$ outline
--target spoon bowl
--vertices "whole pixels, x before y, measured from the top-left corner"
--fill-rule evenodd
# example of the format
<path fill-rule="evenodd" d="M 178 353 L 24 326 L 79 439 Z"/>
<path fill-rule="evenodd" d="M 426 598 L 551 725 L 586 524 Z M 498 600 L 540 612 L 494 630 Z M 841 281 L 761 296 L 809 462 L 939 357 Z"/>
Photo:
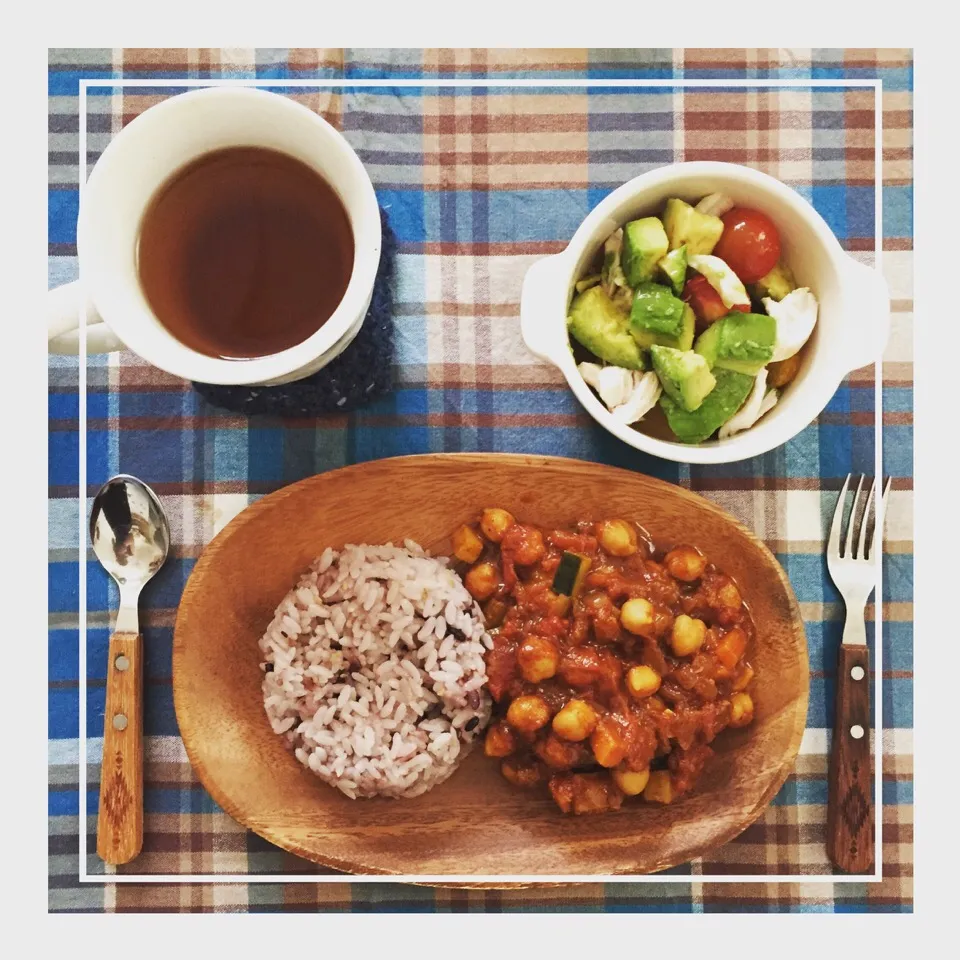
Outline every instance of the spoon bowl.
<path fill-rule="evenodd" d="M 169 524 L 159 500 L 151 489 L 135 477 L 124 475 L 117 475 L 106 482 L 95 497 L 90 522 L 90 532 L 94 553 L 101 564 L 113 578 L 121 589 L 135 587 L 140 588 L 155 575 L 165 561 L 169 550 Z"/>

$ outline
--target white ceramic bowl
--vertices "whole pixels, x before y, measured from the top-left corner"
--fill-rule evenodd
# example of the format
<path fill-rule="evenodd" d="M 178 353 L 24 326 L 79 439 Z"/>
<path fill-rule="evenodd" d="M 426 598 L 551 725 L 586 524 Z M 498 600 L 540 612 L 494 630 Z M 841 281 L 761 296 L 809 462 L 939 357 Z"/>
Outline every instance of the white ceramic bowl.
<path fill-rule="evenodd" d="M 560 368 L 581 403 L 598 423 L 627 444 L 658 457 L 688 463 L 727 463 L 759 455 L 788 441 L 818 416 L 849 372 L 879 360 L 889 333 L 889 295 L 881 272 L 862 265 L 845 253 L 824 220 L 799 194 L 767 174 L 739 165 L 716 162 L 693 162 L 667 166 L 635 178 L 611 193 L 585 218 L 564 251 L 534 263 L 525 275 L 521 298 L 521 329 L 525 343 L 534 354 Z M 581 278 L 606 238 L 628 220 L 659 213 L 666 198 L 678 197 L 694 203 L 711 192 L 728 193 L 738 205 L 752 207 L 766 213 L 778 227 L 782 244 L 781 259 L 793 270 L 798 286 L 808 286 L 819 301 L 819 319 L 797 378 L 785 388 L 776 407 L 753 427 L 729 438 L 691 445 L 657 439 L 617 421 L 583 380 L 573 358 L 565 321 L 576 281 Z"/>

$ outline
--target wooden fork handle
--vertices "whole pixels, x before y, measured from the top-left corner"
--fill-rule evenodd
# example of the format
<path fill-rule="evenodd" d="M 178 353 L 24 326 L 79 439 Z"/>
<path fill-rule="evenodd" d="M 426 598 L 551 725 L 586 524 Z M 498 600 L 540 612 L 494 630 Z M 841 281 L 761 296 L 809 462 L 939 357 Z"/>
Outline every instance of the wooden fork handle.
<path fill-rule="evenodd" d="M 872 872 L 874 863 L 874 805 L 872 799 L 873 778 L 871 768 L 869 711 L 870 701 L 869 653 L 866 645 L 845 645 L 840 646 L 837 679 L 836 710 L 829 780 L 827 832 L 827 852 L 832 862 L 843 871 L 856 874 Z"/>
<path fill-rule="evenodd" d="M 143 833 L 142 663 L 142 640 L 139 634 L 115 633 L 110 639 L 107 669 L 103 748 L 97 833 L 97 853 L 108 864 L 123 864 L 137 856 L 142 847 Z"/>

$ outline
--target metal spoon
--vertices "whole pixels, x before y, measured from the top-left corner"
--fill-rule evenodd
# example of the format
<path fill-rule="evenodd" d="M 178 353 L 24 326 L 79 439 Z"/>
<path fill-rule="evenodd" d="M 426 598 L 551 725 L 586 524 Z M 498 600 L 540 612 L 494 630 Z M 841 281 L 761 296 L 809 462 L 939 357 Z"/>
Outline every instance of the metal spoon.
<path fill-rule="evenodd" d="M 106 863 L 121 864 L 130 861 L 141 851 L 143 835 L 142 670 L 142 641 L 139 629 L 138 603 L 141 590 L 166 561 L 169 545 L 169 527 L 162 506 L 152 490 L 133 476 L 119 475 L 108 480 L 95 496 L 89 525 L 95 555 L 120 588 L 120 605 L 115 630 L 109 643 L 103 749 L 97 834 L 97 853 Z"/>

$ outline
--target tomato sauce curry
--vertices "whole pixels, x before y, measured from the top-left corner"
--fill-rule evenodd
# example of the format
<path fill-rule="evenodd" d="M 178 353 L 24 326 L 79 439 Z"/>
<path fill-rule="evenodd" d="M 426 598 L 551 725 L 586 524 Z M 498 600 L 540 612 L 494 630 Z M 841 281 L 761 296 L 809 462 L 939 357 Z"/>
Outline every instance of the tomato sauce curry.
<path fill-rule="evenodd" d="M 545 529 L 519 522 L 504 509 L 485 509 L 477 525 L 464 525 L 455 532 L 452 544 L 468 589 L 482 607 L 495 646 L 487 654 L 488 688 L 499 709 L 485 737 L 485 755 L 500 760 L 503 776 L 519 787 L 537 788 L 544 784 L 563 813 L 588 814 L 619 809 L 626 797 L 641 796 L 647 802 L 668 803 L 691 790 L 712 752 L 710 744 L 725 727 L 744 727 L 753 720 L 754 704 L 747 690 L 755 673 L 745 658 L 754 638 L 754 626 L 737 584 L 691 545 L 658 551 L 640 526 L 621 519 L 577 523 L 572 529 Z"/>

